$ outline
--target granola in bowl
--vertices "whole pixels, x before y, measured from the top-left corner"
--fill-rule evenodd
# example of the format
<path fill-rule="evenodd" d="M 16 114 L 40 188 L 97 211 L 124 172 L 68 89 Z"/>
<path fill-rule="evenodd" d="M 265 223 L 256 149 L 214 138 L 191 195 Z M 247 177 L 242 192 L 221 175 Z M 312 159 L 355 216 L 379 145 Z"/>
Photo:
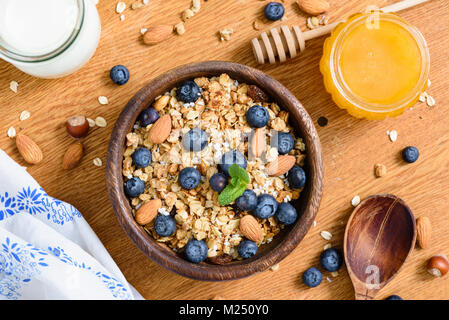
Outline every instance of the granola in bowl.
<path fill-rule="evenodd" d="M 198 77 L 156 98 L 152 106 L 141 113 L 132 131 L 127 136 L 123 162 L 123 172 L 126 193 L 130 199 L 132 210 L 137 222 L 155 239 L 166 244 L 176 252 L 184 251 L 189 261 L 198 262 L 207 259 L 213 263 L 220 264 L 252 256 L 260 245 L 271 242 L 286 224 L 292 224 L 297 218 L 296 210 L 287 203 L 299 198 L 305 182 L 304 172 L 301 168 L 305 157 L 305 145 L 302 139 L 294 135 L 293 129 L 288 122 L 289 113 L 283 110 L 264 93 L 262 89 L 233 80 L 226 73 L 216 77 Z M 221 174 L 221 189 L 211 182 Z M 193 255 L 204 257 L 200 259 Z"/>

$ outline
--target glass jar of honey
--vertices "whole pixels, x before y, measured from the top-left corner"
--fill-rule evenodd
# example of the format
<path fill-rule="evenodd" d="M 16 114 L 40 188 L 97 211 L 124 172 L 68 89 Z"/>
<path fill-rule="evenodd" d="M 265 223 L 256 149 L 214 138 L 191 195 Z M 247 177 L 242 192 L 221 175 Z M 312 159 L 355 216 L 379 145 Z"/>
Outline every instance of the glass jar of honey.
<path fill-rule="evenodd" d="M 320 67 L 326 90 L 331 94 L 334 101 L 340 108 L 345 109 L 353 116 L 373 120 L 396 116 L 402 114 L 404 110 L 413 106 L 427 87 L 430 65 L 429 51 L 423 35 L 414 27 L 396 14 L 374 11 L 367 13 L 359 13 L 350 17 L 344 22 L 337 25 L 325 42 Z"/>

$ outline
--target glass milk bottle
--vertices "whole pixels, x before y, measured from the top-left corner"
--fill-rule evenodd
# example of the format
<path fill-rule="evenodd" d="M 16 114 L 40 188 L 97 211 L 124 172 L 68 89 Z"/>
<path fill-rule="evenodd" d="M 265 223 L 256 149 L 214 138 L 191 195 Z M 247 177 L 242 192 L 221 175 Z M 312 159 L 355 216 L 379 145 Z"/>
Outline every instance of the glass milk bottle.
<path fill-rule="evenodd" d="M 0 58 L 9 62 L 24 72 L 40 78 L 55 78 L 64 76 L 74 72 L 87 63 L 96 50 L 100 36 L 101 28 L 99 16 L 93 0 L 0 0 Z"/>

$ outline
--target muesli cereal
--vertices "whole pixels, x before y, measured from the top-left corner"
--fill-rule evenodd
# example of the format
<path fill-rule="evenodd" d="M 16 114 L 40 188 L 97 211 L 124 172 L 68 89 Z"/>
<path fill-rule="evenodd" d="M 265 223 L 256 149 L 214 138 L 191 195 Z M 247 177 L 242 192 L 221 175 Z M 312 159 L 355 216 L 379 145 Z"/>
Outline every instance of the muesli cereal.
<path fill-rule="evenodd" d="M 271 242 L 284 226 L 293 223 L 297 218 L 296 210 L 288 202 L 298 199 L 306 178 L 302 167 L 305 156 L 305 145 L 302 139 L 294 136 L 293 128 L 288 124 L 288 113 L 284 111 L 274 102 L 255 100 L 262 95 L 254 95 L 248 85 L 231 79 L 226 73 L 212 78 L 198 77 L 156 98 L 152 106 L 142 112 L 132 131 L 127 136 L 123 162 L 123 172 L 126 193 L 129 197 L 134 216 L 138 210 L 148 210 L 147 214 L 139 211 L 139 215 L 149 216 L 157 210 L 157 217 L 142 227 L 156 240 L 164 243 L 177 252 L 183 251 L 187 259 L 193 262 L 200 262 L 208 258 L 211 263 L 220 264 L 252 256 L 260 245 Z M 250 145 L 261 141 L 253 138 L 257 128 L 264 127 L 266 141 L 257 147 Z M 241 229 L 262 233 L 261 241 L 256 244 L 243 233 Z M 256 218 L 245 228 L 240 227 L 240 218 L 251 213 Z M 267 165 L 273 166 L 276 161 L 280 162 L 275 177 L 267 174 Z M 160 206 L 143 205 L 155 199 L 161 199 Z M 258 150 L 262 149 L 257 156 L 250 150 Z"/>

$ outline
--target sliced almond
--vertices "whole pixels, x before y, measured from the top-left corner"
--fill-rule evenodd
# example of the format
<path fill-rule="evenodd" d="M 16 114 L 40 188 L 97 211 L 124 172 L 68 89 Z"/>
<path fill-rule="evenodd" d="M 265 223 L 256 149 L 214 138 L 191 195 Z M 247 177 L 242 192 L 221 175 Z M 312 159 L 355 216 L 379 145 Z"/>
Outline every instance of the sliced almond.
<path fill-rule="evenodd" d="M 163 95 L 165 96 L 161 96 L 154 104 L 154 109 L 158 111 L 160 111 L 166 107 L 168 103 L 171 98 L 169 95 Z"/>
<path fill-rule="evenodd" d="M 23 158 L 26 162 L 32 164 L 36 164 L 42 161 L 43 159 L 43 154 L 41 150 L 37 144 L 30 138 L 29 137 L 22 134 L 18 134 L 16 138 L 16 145 L 19 152 Z"/>
<path fill-rule="evenodd" d="M 260 157 L 265 149 L 266 145 L 266 139 L 265 132 L 264 128 L 259 128 L 254 131 L 254 132 L 251 138 L 250 143 L 250 150 L 251 156 L 256 157 Z"/>
<path fill-rule="evenodd" d="M 65 170 L 69 170 L 74 168 L 78 166 L 83 156 L 83 144 L 78 141 L 69 146 L 69 147 L 64 155 L 62 162 L 62 168 Z"/>
<path fill-rule="evenodd" d="M 145 225 L 149 223 L 157 216 L 159 208 L 160 209 L 162 205 L 162 204 L 160 199 L 155 199 L 147 202 L 140 207 L 136 212 L 135 216 L 136 222 L 140 224 L 141 225 Z"/>
<path fill-rule="evenodd" d="M 167 39 L 172 35 L 173 31 L 173 27 L 172 25 L 168 25 L 162 24 L 163 25 L 159 25 L 148 27 L 147 30 L 143 36 L 143 42 L 148 45 L 154 45 L 159 43 Z"/>
<path fill-rule="evenodd" d="M 155 144 L 159 144 L 165 141 L 169 136 L 171 132 L 172 124 L 171 118 L 169 114 L 165 114 L 165 115 L 158 119 L 155 123 L 151 128 L 148 137 L 149 141 Z"/>
<path fill-rule="evenodd" d="M 268 175 L 273 176 L 278 176 L 282 175 L 286 173 L 295 165 L 296 161 L 295 157 L 290 155 L 282 155 L 277 158 L 277 159 L 270 163 L 266 166 L 267 172 Z"/>
<path fill-rule="evenodd" d="M 312 15 L 317 15 L 326 11 L 329 10 L 330 6 L 328 2 L 324 0 L 298 0 L 296 1 L 300 9 L 305 12 Z"/>
<path fill-rule="evenodd" d="M 431 233 L 431 226 L 430 219 L 424 216 L 422 217 L 417 218 L 416 222 L 417 234 L 417 241 L 420 247 L 423 249 L 430 247 Z"/>
<path fill-rule="evenodd" d="M 258 221 L 251 215 L 247 215 L 240 219 L 240 224 L 239 228 L 242 233 L 246 238 L 255 242 L 261 242 L 263 239 L 263 231 Z"/>

